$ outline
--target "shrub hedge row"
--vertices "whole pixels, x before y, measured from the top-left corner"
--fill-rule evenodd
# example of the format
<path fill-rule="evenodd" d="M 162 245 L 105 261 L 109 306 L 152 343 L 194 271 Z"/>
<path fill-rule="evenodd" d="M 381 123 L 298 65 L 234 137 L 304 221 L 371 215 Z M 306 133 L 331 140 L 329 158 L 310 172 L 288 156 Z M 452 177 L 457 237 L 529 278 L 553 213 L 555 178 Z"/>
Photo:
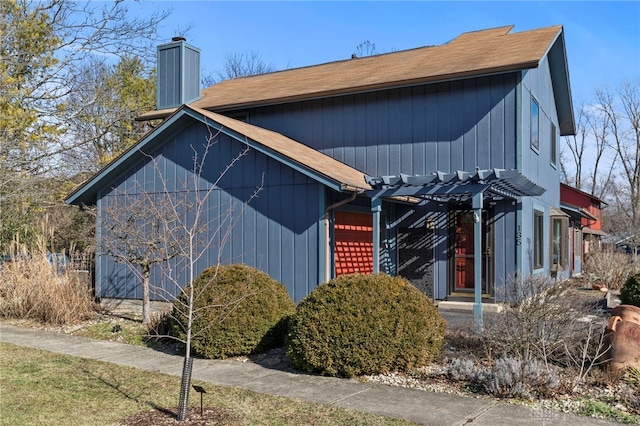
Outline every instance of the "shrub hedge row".
<path fill-rule="evenodd" d="M 196 295 L 194 309 L 198 314 L 192 328 L 192 349 L 196 355 L 208 358 L 217 358 L 258 353 L 282 344 L 287 328 L 287 354 L 293 366 L 303 370 L 334 376 L 349 377 L 409 369 L 429 363 L 440 353 L 444 335 L 444 321 L 431 301 L 406 280 L 382 274 L 372 275 L 345 275 L 317 287 L 296 308 L 284 286 L 258 270 L 244 265 L 230 265 L 209 268 L 200 274 L 193 284 Z M 184 340 L 185 334 L 177 322 L 186 323 L 186 318 L 176 308 L 186 302 L 187 290 L 175 305 L 174 315 L 178 321 L 174 323 L 173 333 Z"/>

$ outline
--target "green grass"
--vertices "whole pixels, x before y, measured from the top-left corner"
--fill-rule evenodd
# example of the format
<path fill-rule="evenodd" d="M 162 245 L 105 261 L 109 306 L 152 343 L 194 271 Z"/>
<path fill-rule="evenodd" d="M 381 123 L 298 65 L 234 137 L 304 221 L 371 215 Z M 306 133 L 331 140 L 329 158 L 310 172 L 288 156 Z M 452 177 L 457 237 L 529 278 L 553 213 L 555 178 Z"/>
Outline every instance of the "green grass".
<path fill-rule="evenodd" d="M 638 417 L 615 409 L 608 404 L 604 402 L 589 400 L 585 400 L 579 413 L 585 416 L 605 418 L 611 420 L 621 423 L 630 424 L 638 424 Z"/>
<path fill-rule="evenodd" d="M 119 320 L 121 321 L 103 322 L 93 324 L 82 330 L 74 334 L 95 339 L 104 340 L 117 341 L 128 344 L 137 345 L 146 345 L 145 336 L 148 329 L 142 323 L 129 320 Z M 121 325 L 121 331 L 116 333 L 112 332 L 115 325 Z"/>
<path fill-rule="evenodd" d="M 98 361 L 52 353 L 8 344 L 0 343 L 0 425 L 111 425 L 136 413 L 159 408 L 175 411 L 180 387 L 180 378 L 157 373 L 148 372 Z M 308 403 L 285 398 L 265 395 L 233 388 L 229 388 L 194 382 L 206 387 L 205 406 L 221 408 L 233 419 L 233 424 L 254 425 L 333 425 L 338 424 L 361 425 L 410 425 L 407 421 L 390 419 L 329 406 Z M 193 407 L 199 407 L 199 399 L 193 394 L 190 399 Z"/>

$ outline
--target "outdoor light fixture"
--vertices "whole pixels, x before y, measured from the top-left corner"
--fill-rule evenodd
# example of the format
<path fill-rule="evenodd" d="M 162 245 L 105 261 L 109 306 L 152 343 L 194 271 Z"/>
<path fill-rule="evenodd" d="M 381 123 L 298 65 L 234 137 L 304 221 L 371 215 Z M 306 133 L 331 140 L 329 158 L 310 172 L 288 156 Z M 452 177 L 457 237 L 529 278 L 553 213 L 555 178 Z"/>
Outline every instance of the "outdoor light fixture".
<path fill-rule="evenodd" d="M 202 387 L 198 385 L 193 385 L 193 389 L 200 394 L 201 406 L 200 415 L 203 416 L 203 394 L 207 393 L 205 389 Z"/>

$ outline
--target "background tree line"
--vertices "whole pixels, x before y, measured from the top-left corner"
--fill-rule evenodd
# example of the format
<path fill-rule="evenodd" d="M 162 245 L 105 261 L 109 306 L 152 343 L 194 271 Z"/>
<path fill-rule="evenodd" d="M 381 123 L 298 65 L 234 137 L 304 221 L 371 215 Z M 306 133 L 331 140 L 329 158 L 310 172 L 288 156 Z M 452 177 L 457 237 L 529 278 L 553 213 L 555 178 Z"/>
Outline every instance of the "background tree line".
<path fill-rule="evenodd" d="M 633 246 L 640 244 L 640 76 L 632 80 L 595 88 L 592 99 L 580 102 L 575 108 L 576 126 L 576 135 L 565 138 L 561 153 L 561 170 L 565 183 L 600 198 L 608 204 L 603 211 L 604 230 L 618 241 L 627 238 Z"/>

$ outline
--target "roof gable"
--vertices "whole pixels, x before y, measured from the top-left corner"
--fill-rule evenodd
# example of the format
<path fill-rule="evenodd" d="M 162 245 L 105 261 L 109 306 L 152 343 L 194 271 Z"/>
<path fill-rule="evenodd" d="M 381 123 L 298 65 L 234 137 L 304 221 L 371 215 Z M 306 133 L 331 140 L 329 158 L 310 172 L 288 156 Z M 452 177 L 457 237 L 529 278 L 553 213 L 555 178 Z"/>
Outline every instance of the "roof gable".
<path fill-rule="evenodd" d="M 196 120 L 206 124 L 266 155 L 337 191 L 347 190 L 352 191 L 366 190 L 372 188 L 365 182 L 365 174 L 337 160 L 278 133 L 271 131 L 202 109 L 185 106 L 180 108 L 157 128 L 142 138 L 134 145 L 89 179 L 67 197 L 66 202 L 70 204 L 95 204 L 98 192 L 126 170 L 139 161 L 146 151 L 151 151 L 163 134 L 177 132 L 185 125 Z"/>

